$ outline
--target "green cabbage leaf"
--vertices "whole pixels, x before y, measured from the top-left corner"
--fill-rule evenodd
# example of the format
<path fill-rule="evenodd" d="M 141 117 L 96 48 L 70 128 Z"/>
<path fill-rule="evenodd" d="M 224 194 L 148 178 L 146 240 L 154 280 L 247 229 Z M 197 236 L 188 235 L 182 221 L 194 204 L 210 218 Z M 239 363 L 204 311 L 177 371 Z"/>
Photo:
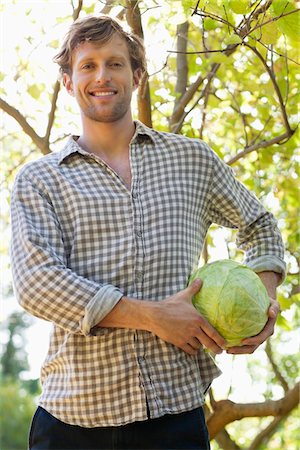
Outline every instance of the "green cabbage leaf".
<path fill-rule="evenodd" d="M 195 270 L 192 274 L 189 280 L 189 284 L 199 277 L 203 281 L 203 285 L 201 289 L 193 298 L 193 303 L 196 308 L 225 339 L 228 347 L 241 345 L 243 339 L 257 335 L 264 327 L 268 319 L 268 310 L 270 302 L 266 289 L 259 277 L 253 270 L 232 260 L 221 260 L 213 262 Z"/>

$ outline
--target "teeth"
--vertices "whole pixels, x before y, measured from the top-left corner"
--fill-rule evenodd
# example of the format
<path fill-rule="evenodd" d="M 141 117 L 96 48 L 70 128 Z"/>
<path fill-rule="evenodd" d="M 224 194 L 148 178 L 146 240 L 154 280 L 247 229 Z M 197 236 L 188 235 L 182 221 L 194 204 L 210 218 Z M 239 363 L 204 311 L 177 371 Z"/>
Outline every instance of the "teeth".
<path fill-rule="evenodd" d="M 96 92 L 92 93 L 92 95 L 97 97 L 108 96 L 114 94 L 114 92 L 110 91 L 106 92 Z"/>

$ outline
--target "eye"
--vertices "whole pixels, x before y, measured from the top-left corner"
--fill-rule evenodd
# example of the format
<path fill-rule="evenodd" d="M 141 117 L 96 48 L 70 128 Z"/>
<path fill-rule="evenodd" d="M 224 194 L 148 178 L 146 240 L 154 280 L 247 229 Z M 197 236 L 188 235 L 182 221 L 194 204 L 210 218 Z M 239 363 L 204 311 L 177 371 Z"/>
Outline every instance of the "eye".
<path fill-rule="evenodd" d="M 123 64 L 119 62 L 112 62 L 110 65 L 110 66 L 115 68 L 119 68 L 123 67 Z"/>
<path fill-rule="evenodd" d="M 93 64 L 89 63 L 87 63 L 83 65 L 82 68 L 84 70 L 89 70 L 93 68 Z"/>

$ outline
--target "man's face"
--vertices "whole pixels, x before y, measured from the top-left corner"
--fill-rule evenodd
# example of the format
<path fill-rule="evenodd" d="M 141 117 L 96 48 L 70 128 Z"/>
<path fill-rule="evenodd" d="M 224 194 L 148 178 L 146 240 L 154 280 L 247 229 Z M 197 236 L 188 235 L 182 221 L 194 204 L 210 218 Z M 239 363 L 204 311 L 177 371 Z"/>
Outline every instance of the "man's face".
<path fill-rule="evenodd" d="M 116 34 L 115 34 L 108 43 L 100 46 L 97 42 L 86 41 L 80 44 L 74 51 L 72 57 L 72 75 L 64 74 L 64 83 L 68 92 L 75 97 L 81 110 L 82 118 L 85 122 L 89 120 L 108 123 L 120 120 L 126 116 L 131 116 L 131 109 L 130 107 L 133 90 L 137 88 L 140 78 L 140 70 L 132 71 L 129 53 L 126 41 Z"/>

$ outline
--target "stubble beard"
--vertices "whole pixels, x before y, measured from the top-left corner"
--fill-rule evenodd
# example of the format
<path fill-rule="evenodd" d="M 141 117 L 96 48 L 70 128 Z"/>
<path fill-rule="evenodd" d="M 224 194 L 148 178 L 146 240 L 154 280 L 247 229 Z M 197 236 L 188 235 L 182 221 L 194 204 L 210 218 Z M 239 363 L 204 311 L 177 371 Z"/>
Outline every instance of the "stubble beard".
<path fill-rule="evenodd" d="M 108 123 L 115 122 L 123 118 L 127 113 L 130 106 L 130 102 L 125 102 L 124 100 L 119 102 L 112 106 L 102 107 L 98 107 L 94 105 L 90 105 L 83 110 L 83 114 L 90 119 L 97 122 Z"/>

